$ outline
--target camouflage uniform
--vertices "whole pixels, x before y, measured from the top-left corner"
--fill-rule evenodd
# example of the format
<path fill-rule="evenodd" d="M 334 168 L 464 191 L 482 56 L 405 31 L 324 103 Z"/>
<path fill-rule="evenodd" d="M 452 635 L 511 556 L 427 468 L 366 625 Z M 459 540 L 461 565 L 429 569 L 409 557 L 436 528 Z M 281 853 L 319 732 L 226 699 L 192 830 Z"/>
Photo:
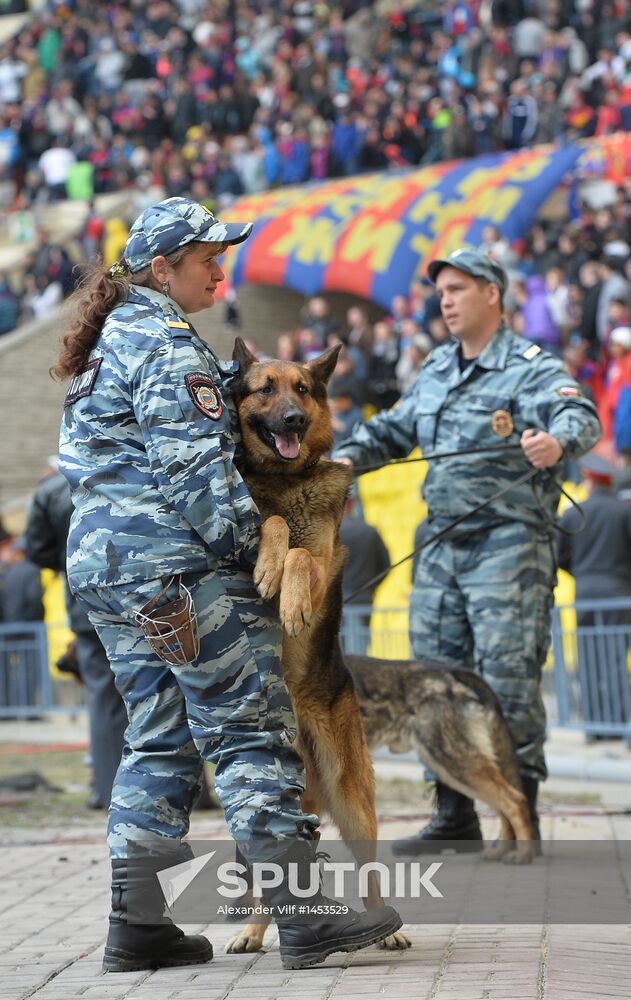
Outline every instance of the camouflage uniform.
<path fill-rule="evenodd" d="M 549 471 L 541 470 L 534 481 L 511 490 L 423 551 L 418 561 L 410 606 L 410 635 L 415 657 L 448 664 L 477 666 L 497 694 L 515 740 L 523 773 L 539 779 L 546 775 L 543 747 L 545 735 L 545 712 L 540 692 L 541 671 L 549 646 L 549 615 L 556 572 L 549 519 L 555 516 L 560 493 Z M 558 440 L 567 456 L 575 457 L 590 449 L 601 434 L 594 406 L 564 371 L 558 360 L 502 326 L 478 357 L 460 371 L 458 343 L 452 342 L 435 350 L 424 364 L 420 377 L 395 408 L 358 427 L 334 453 L 335 459 L 346 455 L 358 466 L 407 456 L 417 443 L 425 454 L 519 442 L 522 432 L 530 427 L 547 431 Z M 429 463 L 423 490 L 432 534 L 521 476 L 532 467 L 520 448 L 503 454 L 464 455 Z"/>
<path fill-rule="evenodd" d="M 60 466 L 70 483 L 75 507 L 68 542 L 68 578 L 102 639 L 129 714 L 126 744 L 114 788 L 108 829 L 111 856 L 125 858 L 129 840 L 158 851 L 165 838 L 180 839 L 188 830 L 188 816 L 200 778 L 201 757 L 216 762 L 216 786 L 230 830 L 246 855 L 252 858 L 273 850 L 277 839 L 290 838 L 317 825 L 317 817 L 302 814 L 298 797 L 304 789 L 303 764 L 292 747 L 293 717 L 280 666 L 281 632 L 275 608 L 258 597 L 250 576 L 258 545 L 259 515 L 234 464 L 238 428 L 233 405 L 226 397 L 236 365 L 221 362 L 197 334 L 174 301 L 161 293 L 131 284 L 128 301 L 112 310 L 86 366 L 70 383 L 61 430 Z M 180 669 L 161 662 L 134 623 L 133 616 L 173 573 L 181 575 L 191 591 L 200 622 L 201 652 L 194 664 Z"/>

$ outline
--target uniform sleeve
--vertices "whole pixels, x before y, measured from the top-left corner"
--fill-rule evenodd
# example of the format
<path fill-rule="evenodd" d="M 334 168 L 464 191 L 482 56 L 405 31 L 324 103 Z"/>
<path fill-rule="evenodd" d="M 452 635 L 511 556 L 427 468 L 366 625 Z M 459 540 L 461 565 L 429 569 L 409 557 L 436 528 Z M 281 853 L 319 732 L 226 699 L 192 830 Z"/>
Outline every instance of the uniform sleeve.
<path fill-rule="evenodd" d="M 38 567 L 51 569 L 57 572 L 64 570 L 65 566 L 60 563 L 60 548 L 59 541 L 51 523 L 50 516 L 39 492 L 36 492 L 30 505 L 25 533 L 27 558 Z"/>
<path fill-rule="evenodd" d="M 390 459 L 407 457 L 417 444 L 415 411 L 418 397 L 418 381 L 392 409 L 380 412 L 367 422 L 356 425 L 350 437 L 341 442 L 332 454 L 333 460 L 344 457 L 350 458 L 355 466 L 384 464 Z"/>
<path fill-rule="evenodd" d="M 221 399 L 219 387 L 203 369 L 203 363 L 192 346 L 177 346 L 171 342 L 149 357 L 139 369 L 132 382 L 132 396 L 135 415 L 142 432 L 148 458 L 159 488 L 167 501 L 188 521 L 211 551 L 220 559 L 245 559 L 252 564 L 255 560 L 258 544 L 260 515 L 234 463 L 235 444 L 227 408 Z M 205 395 L 195 394 L 186 378 L 197 374 L 206 379 Z"/>
<path fill-rule="evenodd" d="M 601 437 L 602 431 L 594 403 L 585 397 L 579 385 L 566 373 L 557 359 L 547 356 L 538 361 L 528 362 L 533 365 L 532 373 L 525 381 L 519 400 L 523 417 L 528 425 L 546 431 L 557 439 L 563 448 L 566 456 L 573 458 L 581 456 L 592 448 Z"/>

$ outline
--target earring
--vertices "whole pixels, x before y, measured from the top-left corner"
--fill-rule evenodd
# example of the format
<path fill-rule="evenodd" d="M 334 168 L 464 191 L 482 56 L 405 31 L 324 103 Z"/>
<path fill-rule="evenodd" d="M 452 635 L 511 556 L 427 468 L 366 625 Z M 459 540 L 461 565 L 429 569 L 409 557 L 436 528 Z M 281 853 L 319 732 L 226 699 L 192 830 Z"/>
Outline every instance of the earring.
<path fill-rule="evenodd" d="M 170 286 L 168 281 L 164 281 L 162 284 L 162 291 L 165 296 L 169 295 Z"/>

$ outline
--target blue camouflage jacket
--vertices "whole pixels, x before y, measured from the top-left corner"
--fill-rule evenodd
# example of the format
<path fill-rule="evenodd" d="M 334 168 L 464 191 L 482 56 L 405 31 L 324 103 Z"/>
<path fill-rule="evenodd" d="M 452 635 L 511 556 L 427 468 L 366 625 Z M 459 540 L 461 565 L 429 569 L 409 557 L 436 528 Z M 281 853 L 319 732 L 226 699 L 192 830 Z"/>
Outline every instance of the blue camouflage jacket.
<path fill-rule="evenodd" d="M 475 447 L 496 446 L 502 443 L 518 445 L 523 431 L 528 428 L 545 430 L 558 440 L 567 456 L 576 457 L 588 451 L 599 440 L 601 429 L 593 403 L 584 397 L 579 385 L 566 374 L 560 360 L 502 326 L 480 355 L 460 372 L 458 342 L 451 342 L 433 351 L 426 361 L 417 380 L 392 410 L 381 412 L 365 424 L 356 425 L 351 436 L 334 449 L 333 458 L 349 457 L 357 467 L 405 457 L 418 445 L 425 455 Z M 465 513 L 532 468 L 521 448 L 503 454 L 483 453 L 464 455 L 428 463 L 423 492 L 431 520 L 447 523 Z M 455 532 L 462 535 L 498 523 L 514 520 L 541 528 L 546 527 L 538 501 L 551 519 L 555 516 L 560 494 L 551 472 L 558 477 L 560 467 L 541 471 L 534 480 L 510 491 L 458 527 Z"/>
<path fill-rule="evenodd" d="M 72 378 L 66 399 L 60 437 L 60 467 L 69 482 L 75 507 L 70 526 L 67 560 L 68 578 L 73 590 L 138 581 L 185 571 L 205 570 L 226 561 L 255 560 L 260 516 L 234 463 L 239 436 L 236 415 L 226 393 L 237 365 L 219 361 L 210 347 L 201 340 L 173 300 L 153 290 L 131 285 L 128 300 L 111 311 L 84 370 Z"/>

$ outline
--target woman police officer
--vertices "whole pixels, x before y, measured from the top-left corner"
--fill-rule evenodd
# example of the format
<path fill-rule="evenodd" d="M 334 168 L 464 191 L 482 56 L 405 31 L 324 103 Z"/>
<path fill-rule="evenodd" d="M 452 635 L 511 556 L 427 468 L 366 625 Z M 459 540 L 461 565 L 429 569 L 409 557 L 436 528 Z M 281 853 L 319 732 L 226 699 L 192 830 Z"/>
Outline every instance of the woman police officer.
<path fill-rule="evenodd" d="M 177 196 L 147 208 L 132 226 L 122 260 L 109 269 L 97 268 L 78 293 L 77 313 L 52 372 L 56 377 L 71 377 L 61 428 L 60 467 L 70 483 L 74 506 L 68 543 L 68 579 L 104 644 L 130 719 L 110 805 L 108 835 L 113 875 L 111 924 L 103 962 L 106 972 L 208 962 L 213 950 L 205 936 L 188 936 L 162 917 L 163 901 L 143 857 L 171 866 L 189 826 L 189 815 L 199 785 L 203 759 L 216 763 L 215 784 L 232 835 L 247 861 L 274 859 L 290 846 L 299 860 L 312 862 L 317 816 L 302 813 L 303 765 L 292 745 L 294 721 L 280 663 L 281 631 L 274 607 L 257 596 L 251 576 L 258 545 L 259 514 L 235 465 L 239 429 L 229 392 L 236 365 L 220 361 L 191 325 L 186 315 L 212 306 L 217 285 L 224 278 L 217 256 L 250 235 L 252 224 L 220 223 L 202 205 Z M 399 917 L 387 907 L 370 915 L 353 913 L 334 925 L 322 919 L 302 927 L 278 919 L 282 958 L 296 967 L 320 961 L 333 951 L 370 944 L 392 932 Z M 140 888 L 141 923 L 134 923 L 128 913 L 129 889 Z"/>

